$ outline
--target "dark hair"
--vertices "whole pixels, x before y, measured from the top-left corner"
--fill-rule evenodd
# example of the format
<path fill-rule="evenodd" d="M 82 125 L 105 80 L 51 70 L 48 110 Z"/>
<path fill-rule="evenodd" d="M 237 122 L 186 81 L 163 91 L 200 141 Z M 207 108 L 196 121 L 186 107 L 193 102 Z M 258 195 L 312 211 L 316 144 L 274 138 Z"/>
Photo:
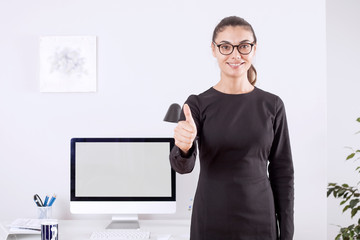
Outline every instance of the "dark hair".
<path fill-rule="evenodd" d="M 215 28 L 213 32 L 213 34 L 212 41 L 215 42 L 215 38 L 216 38 L 218 33 L 223 31 L 226 27 L 230 26 L 234 27 L 239 26 L 243 27 L 248 30 L 252 32 L 254 40 L 254 43 L 257 43 L 257 39 L 254 31 L 252 27 L 247 21 L 242 18 L 235 16 L 230 16 L 221 20 Z M 247 74 L 249 82 L 254 86 L 256 82 L 257 78 L 257 73 L 255 68 L 252 64 L 249 69 Z"/>

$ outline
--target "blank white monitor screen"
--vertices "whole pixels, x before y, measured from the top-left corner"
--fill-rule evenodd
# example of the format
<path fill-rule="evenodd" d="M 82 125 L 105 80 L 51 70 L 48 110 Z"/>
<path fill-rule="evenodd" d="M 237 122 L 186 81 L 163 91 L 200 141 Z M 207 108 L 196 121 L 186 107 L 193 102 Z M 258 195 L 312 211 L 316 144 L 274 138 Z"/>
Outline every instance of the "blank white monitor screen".
<path fill-rule="evenodd" d="M 75 196 L 80 197 L 171 197 L 171 173 L 168 159 L 169 157 L 169 143 L 165 142 L 78 142 L 76 145 L 75 183 L 76 187 Z"/>

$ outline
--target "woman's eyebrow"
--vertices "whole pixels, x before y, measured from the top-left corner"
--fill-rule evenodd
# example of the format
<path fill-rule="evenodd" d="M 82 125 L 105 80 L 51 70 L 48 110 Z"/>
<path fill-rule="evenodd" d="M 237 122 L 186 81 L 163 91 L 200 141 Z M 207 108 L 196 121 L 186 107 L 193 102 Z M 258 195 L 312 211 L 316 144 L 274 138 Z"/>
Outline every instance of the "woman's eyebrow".
<path fill-rule="evenodd" d="M 219 43 L 224 43 L 233 44 L 231 42 L 224 40 L 223 40 Z M 245 39 L 247 40 L 243 40 L 238 43 L 241 43 L 250 42 L 252 41 Z"/>
<path fill-rule="evenodd" d="M 226 43 L 231 44 L 231 42 L 224 40 L 219 43 Z"/>

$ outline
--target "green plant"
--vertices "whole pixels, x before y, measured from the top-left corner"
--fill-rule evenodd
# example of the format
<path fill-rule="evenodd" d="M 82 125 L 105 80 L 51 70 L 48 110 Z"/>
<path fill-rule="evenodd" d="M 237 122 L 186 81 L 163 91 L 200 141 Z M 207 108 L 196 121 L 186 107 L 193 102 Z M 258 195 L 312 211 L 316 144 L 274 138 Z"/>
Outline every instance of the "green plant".
<path fill-rule="evenodd" d="M 343 213 L 348 210 L 351 211 L 351 219 L 360 211 L 360 193 L 358 187 L 360 182 L 355 186 L 350 186 L 344 182 L 344 184 L 330 183 L 328 184 L 327 193 L 327 197 L 332 196 L 335 198 L 343 199 L 340 203 L 341 206 L 344 206 Z M 345 227 L 339 226 L 340 230 L 339 234 L 335 238 L 335 240 L 341 240 L 339 239 L 348 240 L 360 240 L 360 217 L 357 222 L 357 224 L 353 224 L 349 226 Z M 351 154 L 347 156 L 346 160 L 352 159 L 356 156 L 360 154 L 360 150 L 355 150 L 351 148 L 352 152 Z M 360 174 L 360 165 L 354 170 Z M 357 118 L 356 122 L 360 122 L 360 118 Z M 359 130 L 356 134 L 360 132 Z"/>

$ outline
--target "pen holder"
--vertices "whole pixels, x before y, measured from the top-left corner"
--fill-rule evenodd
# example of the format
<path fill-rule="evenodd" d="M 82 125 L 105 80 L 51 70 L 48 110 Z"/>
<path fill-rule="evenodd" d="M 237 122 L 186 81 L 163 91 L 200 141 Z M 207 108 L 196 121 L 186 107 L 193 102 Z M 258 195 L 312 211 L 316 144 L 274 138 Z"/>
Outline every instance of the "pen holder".
<path fill-rule="evenodd" d="M 37 207 L 37 215 L 38 219 L 51 219 L 52 217 L 52 208 L 51 206 L 49 207 Z"/>

